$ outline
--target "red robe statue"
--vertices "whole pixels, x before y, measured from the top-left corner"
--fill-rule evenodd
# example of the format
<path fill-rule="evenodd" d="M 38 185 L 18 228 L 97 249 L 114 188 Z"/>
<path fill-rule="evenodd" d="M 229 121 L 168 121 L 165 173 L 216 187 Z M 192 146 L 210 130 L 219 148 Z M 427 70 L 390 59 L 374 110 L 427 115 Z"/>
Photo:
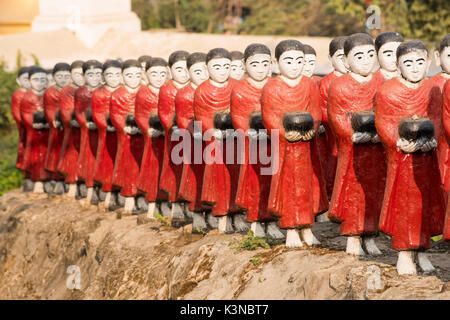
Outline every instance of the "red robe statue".
<path fill-rule="evenodd" d="M 149 137 L 147 133 L 149 128 L 149 119 L 151 115 L 158 115 L 158 94 L 154 93 L 148 86 L 142 86 L 137 95 L 136 100 L 136 108 L 135 112 L 136 116 L 136 122 L 142 133 L 145 143 L 138 182 L 138 188 L 146 194 L 145 199 L 150 202 L 155 202 L 158 200 L 165 200 L 167 197 L 166 193 L 160 189 L 159 184 L 163 164 L 164 154 L 164 136 L 154 137 Z"/>
<path fill-rule="evenodd" d="M 44 112 L 44 95 L 39 96 L 31 90 L 28 90 L 21 101 L 20 109 L 23 123 L 25 125 L 27 132 L 27 138 L 24 157 L 24 164 L 25 170 L 29 172 L 32 181 L 45 181 L 49 179 L 49 176 L 44 167 L 45 156 L 47 151 L 49 133 L 49 129 L 36 130 L 38 129 L 33 129 L 33 114 L 38 111 Z"/>
<path fill-rule="evenodd" d="M 352 140 L 351 113 L 374 109 L 374 97 L 381 83 L 377 77 L 373 76 L 369 82 L 362 84 L 355 80 L 350 74 L 346 74 L 333 81 L 330 87 L 328 97 L 328 122 L 337 139 L 338 162 L 332 198 L 330 206 L 329 217 L 342 222 L 341 227 L 341 234 L 351 236 L 365 234 L 376 234 L 378 230 L 378 223 L 382 205 L 386 176 L 385 154 L 381 143 L 353 144 Z"/>
<path fill-rule="evenodd" d="M 450 141 L 450 81 L 447 81 L 442 91 L 443 95 L 443 115 L 442 113 L 443 121 L 443 125 L 445 132 L 446 141 Z M 450 241 L 450 206 L 447 205 L 447 209 L 444 228 L 443 235 L 444 240 Z"/>
<path fill-rule="evenodd" d="M 289 228 L 308 227 L 314 225 L 314 215 L 319 203 L 318 199 L 319 181 L 314 171 L 314 162 L 318 163 L 315 168 L 320 168 L 317 152 L 317 145 L 313 142 L 289 142 L 284 138 L 285 131 L 282 123 L 283 115 L 288 112 L 309 112 L 314 119 L 314 128 L 317 132 L 321 119 L 321 111 L 319 105 L 319 95 L 318 88 L 312 79 L 303 76 L 298 84 L 292 88 L 279 77 L 274 78 L 263 87 L 261 100 L 262 114 L 264 126 L 271 134 L 275 129 L 279 134 L 279 169 L 272 177 L 268 206 L 268 211 L 279 218 L 279 228 Z"/>
<path fill-rule="evenodd" d="M 215 216 L 221 216 L 241 210 L 236 206 L 235 201 L 239 176 L 239 165 L 235 160 L 233 164 L 226 164 L 226 139 L 216 139 L 212 136 L 211 140 L 205 143 L 205 147 L 212 152 L 206 152 L 207 157 L 205 167 L 202 188 L 201 202 L 207 205 L 212 205 L 212 214 Z M 216 87 L 208 80 L 202 83 L 196 90 L 194 98 L 194 113 L 196 121 L 201 121 L 202 125 L 202 133 L 214 127 L 213 123 L 214 115 L 218 112 L 230 111 L 232 89 L 237 81 L 229 77 L 227 86 L 222 88 Z M 231 139 L 234 149 L 234 158 L 237 159 L 236 140 Z M 223 159 L 221 163 L 216 163 L 215 159 Z M 220 154 L 215 154 L 216 148 Z"/>
<path fill-rule="evenodd" d="M 116 132 L 107 131 L 108 126 L 107 119 L 110 113 L 110 99 L 113 92 L 102 86 L 96 89 L 92 94 L 92 107 L 93 119 L 98 129 L 98 135 L 97 150 L 94 174 L 94 181 L 102 185 L 102 190 L 105 192 L 109 192 L 113 191 L 112 182 L 115 158 L 117 149 L 117 136 Z"/>
<path fill-rule="evenodd" d="M 112 124 L 116 128 L 118 141 L 117 154 L 115 160 L 113 179 L 113 184 L 121 188 L 121 195 L 125 197 L 134 197 L 138 192 L 137 188 L 140 168 L 140 164 L 142 159 L 142 152 L 144 144 L 144 139 L 142 134 L 131 135 L 124 132 L 127 115 L 135 113 L 135 105 L 137 93 L 129 92 L 124 85 L 113 91 L 111 98 L 111 108 L 110 115 Z"/>
<path fill-rule="evenodd" d="M 379 90 L 376 97 L 376 124 L 378 133 L 387 153 L 388 170 L 385 193 L 380 221 L 380 230 L 392 236 L 392 248 L 399 250 L 430 248 L 430 237 L 442 233 L 445 208 L 445 197 L 441 182 L 437 156 L 437 152 L 433 151 L 425 153 L 403 153 L 397 146 L 399 124 L 402 119 L 416 115 L 420 117 L 425 116 L 434 122 L 436 141 L 440 137 L 442 129 L 441 120 L 441 108 L 442 100 L 439 91 L 430 80 L 425 79 L 418 89 L 409 89 L 397 79 L 390 79 Z"/>
<path fill-rule="evenodd" d="M 171 155 L 173 148 L 181 141 L 171 141 L 172 132 L 171 128 L 175 118 L 175 98 L 178 91 L 177 87 L 174 85 L 173 80 L 169 80 L 166 84 L 161 87 L 159 94 L 158 111 L 158 115 L 165 130 L 165 144 L 163 166 L 160 181 L 160 188 L 168 193 L 168 201 L 173 202 L 180 200 L 178 193 L 180 185 L 183 166 L 182 164 L 176 164 L 171 161 Z"/>
<path fill-rule="evenodd" d="M 61 94 L 61 91 L 54 86 L 52 86 L 45 91 L 44 98 L 45 116 L 49 125 L 49 137 L 47 153 L 45 157 L 45 169 L 51 173 L 51 178 L 58 180 L 63 180 L 63 176 L 59 173 L 58 174 L 57 168 L 60 156 L 61 148 L 63 142 L 64 134 L 62 127 L 56 128 L 53 123 L 56 118 L 56 113 L 59 112 L 59 102 Z"/>
<path fill-rule="evenodd" d="M 22 89 L 17 89 L 13 94 L 11 98 L 11 106 L 12 114 L 17 126 L 19 136 L 17 157 L 16 164 L 16 168 L 25 172 L 26 178 L 28 174 L 25 170 L 24 163 L 24 157 L 26 141 L 26 127 L 22 121 L 22 118 L 20 109 L 21 101 L 25 95 L 26 91 Z"/>
<path fill-rule="evenodd" d="M 80 128 L 75 127 L 71 127 L 72 114 L 74 114 L 75 94 L 76 88 L 70 85 L 61 90 L 60 105 L 60 115 L 64 128 L 64 136 L 58 166 L 58 171 L 64 174 L 66 183 L 76 183 L 78 180 L 78 162 L 80 147 Z"/>

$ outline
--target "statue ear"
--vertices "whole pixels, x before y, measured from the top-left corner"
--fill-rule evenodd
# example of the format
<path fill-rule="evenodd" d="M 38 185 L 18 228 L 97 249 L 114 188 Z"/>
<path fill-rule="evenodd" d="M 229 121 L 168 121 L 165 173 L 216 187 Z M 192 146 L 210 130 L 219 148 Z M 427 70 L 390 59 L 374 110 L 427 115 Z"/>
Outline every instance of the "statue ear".
<path fill-rule="evenodd" d="M 431 58 L 427 59 L 427 65 L 426 74 L 428 74 L 431 64 L 431 59 L 429 59 Z"/>
<path fill-rule="evenodd" d="M 350 66 L 348 62 L 348 57 L 345 55 L 344 54 L 343 61 L 343 62 L 347 70 L 350 71 Z"/>
<path fill-rule="evenodd" d="M 441 66 L 440 59 L 440 55 L 439 50 L 435 50 L 434 52 L 435 62 L 436 66 L 439 67 Z"/>

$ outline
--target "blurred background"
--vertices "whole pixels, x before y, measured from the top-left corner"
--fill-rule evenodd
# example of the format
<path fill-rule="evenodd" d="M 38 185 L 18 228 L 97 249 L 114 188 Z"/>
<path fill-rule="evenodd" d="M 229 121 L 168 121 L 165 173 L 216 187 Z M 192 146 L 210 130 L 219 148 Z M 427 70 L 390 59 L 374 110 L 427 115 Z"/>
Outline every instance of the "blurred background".
<path fill-rule="evenodd" d="M 135 58 L 144 54 L 166 58 L 176 49 L 205 52 L 215 47 L 224 47 L 230 50 L 244 50 L 247 45 L 254 42 L 264 43 L 273 50 L 281 39 L 294 38 L 313 46 L 317 52 L 316 74 L 323 75 L 331 71 L 327 56 L 331 37 L 365 31 L 374 37 L 382 31 L 398 31 L 407 39 L 422 39 L 432 51 L 441 38 L 450 31 L 450 0 L 257 0 L 63 0 L 0 0 L 0 195 L 7 190 L 18 187 L 21 182 L 21 174 L 14 169 L 17 144 L 17 131 L 10 112 L 10 96 L 16 88 L 15 71 L 23 65 L 38 64 L 49 69 L 57 62 L 71 62 L 77 59 L 98 59 L 102 61 L 111 58 Z M 438 70 L 433 63 L 430 74 L 435 74 Z"/>

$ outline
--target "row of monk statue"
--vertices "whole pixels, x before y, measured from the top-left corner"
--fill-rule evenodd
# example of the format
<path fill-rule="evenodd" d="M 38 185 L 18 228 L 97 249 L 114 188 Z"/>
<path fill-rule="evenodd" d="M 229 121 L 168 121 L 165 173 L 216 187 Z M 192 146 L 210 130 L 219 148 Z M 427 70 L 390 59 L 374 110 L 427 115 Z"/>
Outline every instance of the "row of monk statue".
<path fill-rule="evenodd" d="M 312 47 L 295 40 L 283 40 L 276 46 L 274 56 L 265 44 L 251 44 L 242 52 L 216 48 L 207 53 L 178 51 L 172 53 L 167 61 L 158 57 L 143 56 L 136 60 L 79 61 L 56 64 L 50 74 L 37 65 L 19 69 L 17 80 L 20 87 L 12 96 L 12 111 L 20 134 L 17 166 L 25 175 L 24 190 L 50 193 L 80 199 L 83 205 L 99 205 L 102 209 L 169 216 L 174 227 L 193 223 L 193 233 L 216 228 L 222 233 L 253 231 L 256 236 L 266 236 L 283 241 L 289 247 L 313 246 L 319 244 L 311 229 L 315 222 L 331 221 L 340 223 L 340 234 L 347 237 L 347 253 L 356 255 L 381 253 L 374 240 L 380 231 L 391 237 L 392 248 L 399 251 L 397 269 L 400 274 L 416 274 L 416 262 L 424 272 L 434 269 L 424 251 L 430 247 L 430 237 L 443 234 L 444 240 L 450 240 L 450 214 L 446 212 L 447 194 L 450 187 L 450 80 L 450 33 L 444 37 L 435 53 L 441 72 L 430 78 L 426 77 L 431 63 L 430 53 L 422 41 L 414 40 L 405 41 L 397 32 L 384 32 L 374 40 L 368 34 L 360 33 L 334 38 L 329 44 L 329 58 L 334 70 L 323 78 L 313 75 L 317 55 Z"/>

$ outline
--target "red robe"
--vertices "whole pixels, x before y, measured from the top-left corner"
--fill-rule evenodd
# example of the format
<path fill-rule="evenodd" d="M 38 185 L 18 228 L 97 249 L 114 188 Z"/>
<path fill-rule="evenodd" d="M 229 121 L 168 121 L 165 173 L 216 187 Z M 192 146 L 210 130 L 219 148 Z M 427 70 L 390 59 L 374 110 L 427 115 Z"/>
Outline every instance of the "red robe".
<path fill-rule="evenodd" d="M 113 92 L 107 89 L 103 86 L 93 91 L 92 96 L 92 105 L 93 119 L 98 129 L 98 134 L 97 151 L 94 172 L 94 181 L 102 185 L 102 190 L 105 192 L 111 192 L 113 189 L 112 183 L 114 164 L 117 148 L 117 136 L 116 132 L 107 132 L 107 118 L 110 113 L 110 99 Z"/>
<path fill-rule="evenodd" d="M 319 84 L 322 78 L 319 76 L 312 76 L 311 79 L 315 82 L 318 87 L 319 85 Z"/>
<path fill-rule="evenodd" d="M 19 137 L 18 144 L 18 148 L 16 164 L 16 168 L 25 172 L 25 175 L 27 175 L 26 171 L 24 171 L 25 167 L 24 166 L 24 157 L 26 141 L 26 128 L 22 121 L 21 113 L 20 108 L 21 101 L 25 95 L 26 91 L 22 89 L 18 89 L 12 94 L 11 101 L 11 108 L 12 114 L 17 126 L 18 130 Z"/>
<path fill-rule="evenodd" d="M 195 90 L 191 83 L 185 87 L 179 90 L 176 96 L 175 102 L 176 110 L 176 117 L 177 125 L 179 128 L 187 130 L 185 138 L 190 139 L 191 145 L 191 153 L 189 158 L 187 154 L 183 155 L 185 160 L 184 160 L 179 192 L 179 197 L 191 203 L 189 205 L 189 210 L 197 212 L 205 211 L 206 207 L 201 202 L 202 185 L 204 173 L 204 164 L 202 154 L 201 157 L 201 163 L 194 163 L 194 141 L 193 137 L 194 129 L 194 98 Z M 202 141 L 200 152 L 203 152 L 204 143 Z"/>
<path fill-rule="evenodd" d="M 450 81 L 447 81 L 442 91 L 443 95 L 443 110 L 442 114 L 444 131 L 447 141 L 450 141 Z M 450 241 L 450 206 L 447 205 L 447 208 L 444 228 L 443 233 L 443 239 Z"/>
<path fill-rule="evenodd" d="M 47 151 L 49 133 L 48 129 L 37 130 L 33 128 L 33 114 L 37 111 L 44 111 L 44 95 L 39 96 L 31 90 L 28 90 L 21 101 L 20 109 L 23 123 L 25 125 L 27 132 L 27 138 L 24 157 L 24 164 L 25 170 L 29 172 L 32 181 L 45 181 L 49 179 L 49 176 L 44 167 L 45 156 Z"/>
<path fill-rule="evenodd" d="M 49 125 L 49 136 L 48 147 L 47 152 L 45 158 L 45 169 L 51 172 L 51 177 L 56 180 L 63 180 L 63 176 L 59 173 L 58 174 L 57 168 L 60 156 L 61 148 L 63 141 L 64 135 L 63 128 L 56 128 L 53 123 L 56 117 L 56 114 L 59 110 L 59 103 L 61 92 L 54 85 L 46 90 L 44 96 L 44 100 L 45 116 Z"/>
<path fill-rule="evenodd" d="M 178 91 L 177 87 L 173 84 L 173 80 L 169 80 L 166 84 L 161 87 L 159 94 L 158 111 L 158 115 L 165 130 L 165 142 L 163 166 L 160 181 L 160 188 L 168 193 L 168 200 L 171 202 L 181 200 L 178 195 L 180 185 L 183 166 L 182 164 L 176 164 L 171 161 L 171 155 L 173 148 L 182 140 L 176 141 L 171 141 L 173 121 L 175 117 L 175 98 Z"/>
<path fill-rule="evenodd" d="M 64 174 L 66 183 L 76 183 L 78 179 L 78 162 L 80 147 L 80 128 L 72 128 L 70 124 L 72 115 L 74 111 L 75 99 L 75 94 L 76 88 L 70 85 L 61 90 L 60 104 L 60 115 L 64 128 L 64 136 L 58 166 L 58 171 Z"/>
<path fill-rule="evenodd" d="M 288 142 L 284 136 L 285 132 L 282 122 L 283 115 L 288 112 L 296 112 L 305 111 L 310 113 L 314 119 L 314 128 L 317 132 L 321 119 L 321 111 L 319 105 L 319 94 L 317 86 L 311 78 L 303 77 L 296 86 L 292 87 L 285 83 L 281 77 L 276 77 L 265 85 L 262 91 L 261 103 L 263 122 L 265 127 L 270 133 L 279 132 L 278 152 L 279 158 L 279 170 L 273 174 L 268 202 L 268 209 L 270 213 L 280 218 L 279 222 L 280 228 L 289 228 L 308 227 L 314 224 L 315 205 L 318 199 L 314 196 L 319 185 L 313 164 L 314 160 L 318 164 L 316 168 L 321 168 L 317 156 L 317 146 L 314 142 Z"/>
<path fill-rule="evenodd" d="M 135 112 L 136 116 L 136 122 L 142 133 L 145 145 L 142 157 L 140 172 L 138 182 L 138 188 L 146 194 L 145 199 L 150 202 L 154 202 L 157 200 L 163 200 L 167 198 L 166 193 L 161 190 L 159 185 L 164 157 L 164 136 L 154 137 L 148 137 L 149 119 L 151 115 L 157 115 L 158 109 L 158 94 L 154 93 L 148 86 L 142 86 L 137 95 L 136 100 L 136 108 Z"/>
<path fill-rule="evenodd" d="M 212 206 L 212 214 L 215 216 L 222 216 L 232 212 L 238 212 L 239 208 L 235 204 L 235 200 L 239 176 L 239 165 L 235 160 L 233 164 L 226 164 L 226 140 L 216 140 L 213 136 L 210 141 L 205 142 L 205 147 L 212 152 L 206 152 L 206 161 L 203 180 L 201 200 L 204 204 Z M 233 79 L 229 78 L 227 86 L 220 88 L 216 87 L 208 80 L 201 84 L 196 90 L 194 98 L 194 113 L 196 121 L 201 121 L 202 125 L 202 133 L 210 129 L 214 128 L 213 121 L 215 113 L 220 111 L 230 111 L 230 100 L 232 89 L 237 81 Z M 234 154 L 236 161 L 236 145 L 235 141 L 231 140 L 235 149 Z M 215 159 L 222 159 L 221 163 L 216 163 Z M 220 154 L 215 155 L 215 148 Z"/>
<path fill-rule="evenodd" d="M 450 149 L 445 137 L 445 135 L 441 135 L 438 146 L 437 152 L 441 174 L 442 181 L 446 192 L 448 193 L 450 189 Z M 442 91 L 445 84 L 449 78 L 444 77 L 440 72 L 430 79 L 437 87 Z"/>
<path fill-rule="evenodd" d="M 111 101 L 111 108 L 110 113 L 111 121 L 117 131 L 118 142 L 117 153 L 115 160 L 113 179 L 113 184 L 121 188 L 121 195 L 125 197 L 131 197 L 137 195 L 138 191 L 137 189 L 142 152 L 144 144 L 144 139 L 142 134 L 130 135 L 124 132 L 126 124 L 126 119 L 128 114 L 134 114 L 135 110 L 135 105 L 137 93 L 133 93 L 128 91 L 124 85 L 112 92 Z"/>
<path fill-rule="evenodd" d="M 271 175 L 261 175 L 261 168 L 270 168 L 270 163 L 265 165 L 258 161 L 254 164 L 250 164 L 249 153 L 250 142 L 248 135 L 245 138 L 245 163 L 240 165 L 240 169 L 236 200 L 236 204 L 247 211 L 247 222 L 266 221 L 271 221 L 275 218 L 267 211 L 267 203 L 270 191 Z M 248 80 L 244 78 L 236 84 L 232 91 L 231 100 L 231 114 L 233 126 L 236 130 L 240 129 L 246 133 L 250 128 L 249 124 L 252 114 L 261 112 L 261 99 L 262 89 L 252 86 Z M 265 155 L 270 156 L 270 140 L 267 140 L 267 148 L 261 150 Z M 258 150 L 255 150 L 258 156 L 257 160 L 259 160 L 259 151 L 263 144 L 258 144 Z"/>
<path fill-rule="evenodd" d="M 402 119 L 414 115 L 427 117 L 434 122 L 436 141 L 442 133 L 441 116 L 442 100 L 439 91 L 430 80 L 424 80 L 418 89 L 409 89 L 397 79 L 390 79 L 379 90 L 376 97 L 376 126 L 381 140 L 387 151 L 388 171 L 385 193 L 380 221 L 380 230 L 392 236 L 392 248 L 399 250 L 430 248 L 430 237 L 442 233 L 445 208 L 445 194 L 441 183 L 437 152 L 405 154 L 396 145 L 399 138 L 398 131 L 399 124 Z"/>
<path fill-rule="evenodd" d="M 338 155 L 338 164 L 330 207 L 329 216 L 341 222 L 341 235 L 376 234 L 378 229 L 379 215 L 380 215 L 385 185 L 386 173 L 385 154 L 381 143 L 352 144 L 351 113 L 374 109 L 374 98 L 377 90 L 381 84 L 378 78 L 374 76 L 368 83 L 362 84 L 355 80 L 350 74 L 346 74 L 333 81 L 330 87 L 328 97 L 328 118 L 330 126 L 336 136 Z"/>

